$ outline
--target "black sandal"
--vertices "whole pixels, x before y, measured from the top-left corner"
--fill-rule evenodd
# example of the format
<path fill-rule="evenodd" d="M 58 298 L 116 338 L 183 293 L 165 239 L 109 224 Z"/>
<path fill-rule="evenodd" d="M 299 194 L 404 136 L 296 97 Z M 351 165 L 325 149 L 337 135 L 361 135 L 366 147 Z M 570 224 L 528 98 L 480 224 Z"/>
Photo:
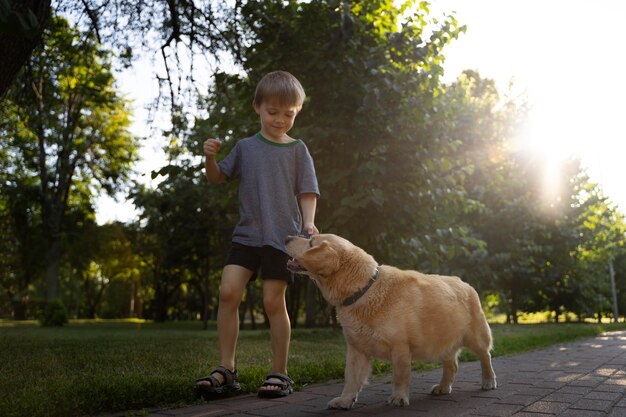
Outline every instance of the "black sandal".
<path fill-rule="evenodd" d="M 276 387 L 280 387 L 280 390 L 258 390 L 258 396 L 264 398 L 273 398 L 284 397 L 292 393 L 293 389 L 294 381 L 288 376 L 284 374 L 276 372 L 271 372 L 267 374 L 265 382 L 263 382 L 262 387 L 272 386 Z M 268 381 L 273 378 L 278 380 L 281 382 L 274 382 Z"/>
<path fill-rule="evenodd" d="M 211 386 L 196 384 L 197 388 L 204 394 L 216 394 L 218 395 L 237 392 L 241 390 L 241 387 L 238 381 L 237 369 L 233 372 L 223 366 L 219 366 L 210 371 L 209 375 L 196 380 L 196 383 L 203 381 L 210 381 Z M 213 374 L 217 373 L 223 376 L 223 382 L 220 382 Z"/>

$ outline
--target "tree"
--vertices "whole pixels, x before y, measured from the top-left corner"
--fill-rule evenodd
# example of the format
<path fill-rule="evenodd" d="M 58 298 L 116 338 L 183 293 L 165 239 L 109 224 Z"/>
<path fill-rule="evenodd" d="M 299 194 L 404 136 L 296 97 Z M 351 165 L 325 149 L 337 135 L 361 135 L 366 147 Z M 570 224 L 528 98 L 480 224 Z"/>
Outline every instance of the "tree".
<path fill-rule="evenodd" d="M 138 258 L 133 254 L 130 242 L 126 236 L 126 229 L 122 224 L 116 223 L 97 225 L 92 217 L 87 217 L 83 211 L 73 210 L 68 216 L 68 227 L 64 244 L 67 249 L 64 259 L 65 274 L 69 279 L 64 292 L 67 293 L 69 288 L 75 288 L 70 297 L 66 296 L 64 300 L 70 311 L 75 311 L 77 316 L 91 318 L 102 317 L 102 305 L 111 286 L 125 287 L 126 293 L 123 299 L 111 304 L 115 304 L 117 308 L 110 308 L 109 313 L 117 317 L 126 317 L 133 312 L 131 306 L 134 302 L 134 288 L 137 282 L 139 267 Z"/>
<path fill-rule="evenodd" d="M 0 66 L 0 100 L 7 91 L 19 71 L 27 62 L 36 46 L 40 43 L 42 33 L 50 18 L 51 0 L 0 0 L 0 55 L 2 59 L 2 66 Z"/>
<path fill-rule="evenodd" d="M 92 37 L 83 37 L 63 19 L 57 17 L 45 31 L 43 44 L 32 57 L 8 93 L 3 108 L 3 124 L 0 130 L 0 138 L 8 149 L 14 167 L 9 176 L 13 176 L 13 184 L 18 185 L 18 176 L 25 176 L 38 187 L 37 209 L 41 219 L 42 236 L 45 242 L 45 254 L 40 254 L 45 262 L 48 301 L 59 296 L 58 283 L 59 263 L 61 258 L 64 215 L 72 201 L 86 200 L 92 213 L 91 200 L 102 190 L 112 195 L 126 179 L 132 162 L 136 159 L 137 140 L 130 135 L 127 129 L 130 123 L 125 101 L 115 92 L 114 80 L 110 70 L 109 54 L 98 46 Z"/>
<path fill-rule="evenodd" d="M 173 130 L 179 132 L 184 131 L 189 120 L 187 116 L 196 109 L 196 100 L 203 92 L 199 87 L 224 57 L 227 63 L 232 56 L 238 57 L 242 48 L 239 30 L 239 11 L 245 2 L 221 0 L 179 0 L 173 1 L 129 0 L 84 0 L 80 1 L 58 0 L 58 13 L 71 16 L 72 20 L 80 23 L 84 30 L 94 35 L 99 42 L 115 52 L 121 66 L 130 66 L 134 59 L 145 54 L 156 61 L 154 75 L 159 85 L 159 92 L 154 103 L 161 110 L 169 111 Z"/>
<path fill-rule="evenodd" d="M 580 161 L 576 159 L 563 161 L 557 186 L 550 192 L 537 192 L 535 203 L 540 209 L 541 216 L 538 220 L 543 226 L 545 230 L 535 239 L 542 248 L 540 256 L 537 256 L 537 274 L 541 279 L 542 287 L 538 294 L 537 303 L 538 307 L 554 312 L 557 323 L 563 310 L 571 311 L 578 294 L 578 285 L 581 281 L 577 277 L 578 264 L 575 255 L 580 242 L 580 219 L 587 207 L 592 201 L 586 197 L 583 191 L 585 186 L 588 182 L 588 178 L 581 169 Z M 543 178 L 536 173 L 536 189 L 541 190 L 540 182 Z"/>
<path fill-rule="evenodd" d="M 0 241 L 0 283 L 7 300 L 11 306 L 11 314 L 14 319 L 23 320 L 27 318 L 29 304 L 32 300 L 31 288 L 34 282 L 42 273 L 44 266 L 40 255 L 44 250 L 39 212 L 33 204 L 37 197 L 38 193 L 37 187 L 27 178 L 20 176 L 17 170 L 13 173 L 13 168 L 4 165 L 0 171 L 0 234 L 4 237 Z"/>
<path fill-rule="evenodd" d="M 614 321 L 618 321 L 620 303 L 615 271 L 624 272 L 615 265 L 621 266 L 620 260 L 626 252 L 626 223 L 623 216 L 602 194 L 597 184 L 587 183 L 583 191 L 587 201 L 584 211 L 580 217 L 579 233 L 582 238 L 576 254 L 579 263 L 580 279 L 580 309 L 588 313 L 596 313 L 599 321 L 605 309 L 611 312 Z"/>
<path fill-rule="evenodd" d="M 619 310 L 621 316 L 626 317 L 626 251 L 621 251 L 616 257 L 613 263 L 614 267 L 615 275 L 616 288 Z"/>
<path fill-rule="evenodd" d="M 256 82 L 264 73 L 281 67 L 295 74 L 303 83 L 311 100 L 307 101 L 294 129 L 294 135 L 304 137 L 315 159 L 324 196 L 319 200 L 319 212 L 334 215 L 317 217 L 323 230 L 332 230 L 358 242 L 374 255 L 388 255 L 390 242 L 406 237 L 408 223 L 415 224 L 416 208 L 432 201 L 417 201 L 431 179 L 437 186 L 445 182 L 429 165 L 440 168 L 437 157 L 440 149 L 428 132 L 425 124 L 441 67 L 441 48 L 460 32 L 453 18 L 440 24 L 429 39 L 425 39 L 424 28 L 427 24 L 425 6 L 417 8 L 403 27 L 398 27 L 397 20 L 404 9 L 395 8 L 391 2 L 328 2 L 314 1 L 306 4 L 273 1 L 247 3 L 242 9 L 245 34 L 251 45 L 242 53 L 245 75 L 217 76 L 209 103 L 211 119 L 233 122 L 229 125 L 217 126 L 227 139 L 243 136 L 256 128 L 249 103 Z M 363 224 L 373 215 L 378 221 L 364 228 Z"/>
<path fill-rule="evenodd" d="M 460 275 L 481 291 L 497 294 L 502 309 L 511 321 L 517 322 L 517 310 L 523 306 L 537 281 L 532 274 L 532 260 L 539 250 L 533 240 L 537 232 L 536 215 L 532 201 L 532 186 L 527 179 L 535 168 L 518 155 L 512 145 L 518 130 L 527 115 L 525 104 L 500 96 L 493 80 L 483 78 L 474 71 L 465 70 L 455 82 L 443 87 L 443 92 L 436 99 L 437 110 L 433 124 L 438 128 L 438 137 L 454 145 L 444 159 L 454 177 L 456 186 L 452 191 L 460 195 L 455 200 L 462 202 L 446 212 L 447 227 L 441 228 L 424 240 L 423 249 L 441 254 L 437 259 L 440 272 Z"/>
<path fill-rule="evenodd" d="M 228 244 L 237 213 L 232 192 L 224 193 L 208 185 L 202 169 L 181 155 L 182 148 L 173 141 L 169 150 L 171 159 L 170 164 L 159 171 L 164 177 L 156 189 L 148 189 L 139 185 L 133 194 L 134 202 L 142 211 L 133 244 L 149 270 L 150 282 L 154 290 L 154 297 L 151 301 L 152 312 L 156 320 L 163 321 L 175 314 L 196 316 L 198 312 L 206 325 L 217 297 L 215 289 L 219 286 L 219 273 L 228 248 Z M 234 188 L 226 186 L 226 190 Z"/>
<path fill-rule="evenodd" d="M 412 248 L 402 244 L 416 235 L 416 225 L 428 227 L 431 206 L 436 199 L 432 188 L 446 188 L 449 179 L 438 159 L 449 143 L 439 143 L 430 133 L 426 120 L 429 116 L 441 69 L 441 49 L 460 32 L 453 17 L 429 27 L 426 4 L 416 7 L 402 27 L 398 25 L 400 15 L 408 10 L 407 6 L 395 7 L 391 1 L 373 2 L 314 1 L 307 3 L 272 1 L 250 1 L 241 7 L 242 34 L 241 67 L 243 71 L 237 74 L 217 73 L 208 100 L 209 119 L 200 124 L 188 144 L 188 149 L 201 149 L 200 140 L 210 135 L 224 138 L 228 148 L 239 138 L 249 135 L 259 127 L 250 103 L 256 83 L 266 72 L 280 68 L 291 72 L 301 80 L 310 98 L 296 122 L 293 135 L 304 138 L 314 158 L 322 192 L 318 205 L 317 223 L 321 230 L 341 234 L 354 241 L 384 262 L 401 260 L 405 266 L 414 259 Z M 426 37 L 426 26 L 434 31 Z"/>

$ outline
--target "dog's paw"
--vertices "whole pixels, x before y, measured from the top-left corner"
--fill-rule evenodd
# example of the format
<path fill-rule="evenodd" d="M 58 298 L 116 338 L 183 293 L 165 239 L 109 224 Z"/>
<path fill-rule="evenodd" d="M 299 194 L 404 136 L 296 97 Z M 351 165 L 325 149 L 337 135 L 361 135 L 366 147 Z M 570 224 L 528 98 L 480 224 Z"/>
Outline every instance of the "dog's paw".
<path fill-rule="evenodd" d="M 484 379 L 482 380 L 481 389 L 484 390 L 491 390 L 496 389 L 497 385 L 495 377 L 494 379 Z"/>
<path fill-rule="evenodd" d="M 347 398 L 341 397 L 337 397 L 329 401 L 328 405 L 327 405 L 329 409 L 343 409 L 347 410 L 351 408 L 357 399 L 348 397 Z"/>
<path fill-rule="evenodd" d="M 444 395 L 449 394 L 452 392 L 452 388 L 450 385 L 446 386 L 443 386 L 439 384 L 432 386 L 431 393 L 433 395 Z"/>
<path fill-rule="evenodd" d="M 395 406 L 403 407 L 409 405 L 409 400 L 408 396 L 404 395 L 392 395 L 388 398 L 387 403 L 388 405 Z"/>

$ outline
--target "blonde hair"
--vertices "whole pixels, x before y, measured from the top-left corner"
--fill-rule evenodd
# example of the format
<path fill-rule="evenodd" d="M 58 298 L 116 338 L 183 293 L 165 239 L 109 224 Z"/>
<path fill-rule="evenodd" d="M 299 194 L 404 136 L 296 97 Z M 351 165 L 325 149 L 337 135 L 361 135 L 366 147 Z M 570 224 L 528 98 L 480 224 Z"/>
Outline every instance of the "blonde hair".
<path fill-rule="evenodd" d="M 280 105 L 287 106 L 296 106 L 300 111 L 306 97 L 305 92 L 300 82 L 291 73 L 284 71 L 275 71 L 267 74 L 261 79 L 257 85 L 254 98 L 254 102 L 257 106 L 268 100 L 277 100 Z"/>

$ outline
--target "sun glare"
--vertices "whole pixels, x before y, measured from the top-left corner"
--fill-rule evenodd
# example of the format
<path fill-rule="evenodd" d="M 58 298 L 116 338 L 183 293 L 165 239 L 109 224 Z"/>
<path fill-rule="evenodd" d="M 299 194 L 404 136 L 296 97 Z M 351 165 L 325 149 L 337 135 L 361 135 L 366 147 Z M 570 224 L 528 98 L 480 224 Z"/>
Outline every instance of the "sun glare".
<path fill-rule="evenodd" d="M 441 0 L 432 4 L 431 9 L 438 14 L 455 9 L 458 22 L 467 26 L 467 31 L 445 49 L 445 82 L 453 82 L 464 69 L 477 69 L 482 76 L 496 80 L 499 90 L 503 92 L 514 81 L 514 97 L 520 93 L 533 108 L 531 116 L 532 126 L 528 126 L 515 145 L 516 149 L 531 152 L 545 161 L 544 179 L 546 195 L 554 194 L 549 189 L 558 183 L 562 161 L 573 156 L 578 156 L 592 181 L 600 185 L 605 195 L 626 211 L 626 188 L 623 183 L 626 176 L 626 134 L 623 128 L 626 62 L 622 57 L 623 23 L 626 13 L 626 2 L 615 0 L 602 1 L 590 3 L 559 0 L 537 3 L 534 8 L 522 1 L 505 2 L 494 0 L 471 2 L 464 0 Z M 582 58 L 589 52 L 595 57 L 591 62 Z"/>
<path fill-rule="evenodd" d="M 546 205 L 551 206 L 558 203 L 562 191 L 561 186 L 563 179 L 562 167 L 565 160 L 576 156 L 580 156 L 583 140 L 570 129 L 568 124 L 561 123 L 565 115 L 557 112 L 546 112 L 537 108 L 532 111 L 529 123 L 523 136 L 523 146 L 532 156 L 540 161 L 541 167 L 541 194 Z"/>

